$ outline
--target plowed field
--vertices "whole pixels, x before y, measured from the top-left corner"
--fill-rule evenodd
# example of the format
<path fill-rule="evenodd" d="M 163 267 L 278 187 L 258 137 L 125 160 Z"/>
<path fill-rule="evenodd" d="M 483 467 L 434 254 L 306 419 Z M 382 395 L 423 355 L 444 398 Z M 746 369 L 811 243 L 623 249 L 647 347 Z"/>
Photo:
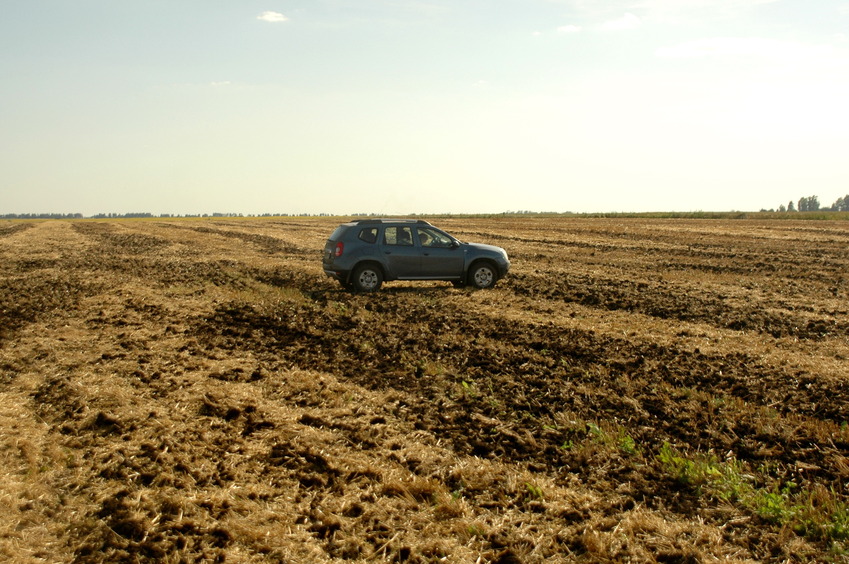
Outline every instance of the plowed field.
<path fill-rule="evenodd" d="M 452 217 L 432 221 L 464 240 L 500 245 L 509 252 L 513 270 L 491 290 L 457 289 L 447 283 L 388 282 L 379 294 L 354 295 L 324 276 L 319 263 L 323 242 L 340 219 L 312 218 L 0 222 L 0 559 L 18 562 L 502 562 L 844 562 L 849 549 L 849 224 L 839 221 L 676 220 L 509 217 L 464 219 Z"/>

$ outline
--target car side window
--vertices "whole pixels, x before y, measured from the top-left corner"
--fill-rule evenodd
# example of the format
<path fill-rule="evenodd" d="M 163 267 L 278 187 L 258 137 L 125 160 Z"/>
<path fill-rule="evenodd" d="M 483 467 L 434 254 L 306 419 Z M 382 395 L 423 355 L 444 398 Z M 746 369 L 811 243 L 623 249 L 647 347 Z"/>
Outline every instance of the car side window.
<path fill-rule="evenodd" d="M 452 240 L 442 233 L 437 231 L 426 228 L 419 228 L 418 233 L 422 246 L 436 248 L 450 248 L 453 244 Z"/>
<path fill-rule="evenodd" d="M 378 231 L 377 228 L 365 228 L 360 231 L 358 235 L 359 239 L 367 243 L 376 243 L 378 235 Z"/>
<path fill-rule="evenodd" d="M 384 244 L 388 245 L 409 246 L 413 246 L 412 231 L 410 227 L 387 227 L 384 232 Z"/>

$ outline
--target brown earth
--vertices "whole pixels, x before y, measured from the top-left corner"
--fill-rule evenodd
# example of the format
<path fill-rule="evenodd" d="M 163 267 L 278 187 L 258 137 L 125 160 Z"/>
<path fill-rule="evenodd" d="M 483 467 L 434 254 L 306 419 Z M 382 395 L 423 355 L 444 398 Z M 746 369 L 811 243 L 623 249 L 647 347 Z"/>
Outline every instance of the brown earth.
<path fill-rule="evenodd" d="M 0 558 L 16 562 L 292 562 L 369 561 L 418 562 L 841 562 L 849 549 L 849 273 L 849 223 L 837 221 L 678 220 L 496 217 L 433 220 L 462 239 L 502 245 L 512 257 L 512 272 L 491 291 L 458 290 L 446 283 L 389 283 L 375 295 L 350 294 L 322 275 L 319 252 L 338 218 L 0 222 Z"/>

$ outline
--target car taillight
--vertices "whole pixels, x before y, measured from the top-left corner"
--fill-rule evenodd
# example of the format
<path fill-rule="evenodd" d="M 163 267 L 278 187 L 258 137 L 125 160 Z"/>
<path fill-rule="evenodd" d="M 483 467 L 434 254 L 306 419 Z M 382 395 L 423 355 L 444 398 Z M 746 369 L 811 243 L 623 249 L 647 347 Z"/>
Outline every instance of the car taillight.
<path fill-rule="evenodd" d="M 343 253 L 344 249 L 344 245 L 342 241 L 338 242 L 337 243 L 335 249 L 335 257 L 340 257 Z"/>

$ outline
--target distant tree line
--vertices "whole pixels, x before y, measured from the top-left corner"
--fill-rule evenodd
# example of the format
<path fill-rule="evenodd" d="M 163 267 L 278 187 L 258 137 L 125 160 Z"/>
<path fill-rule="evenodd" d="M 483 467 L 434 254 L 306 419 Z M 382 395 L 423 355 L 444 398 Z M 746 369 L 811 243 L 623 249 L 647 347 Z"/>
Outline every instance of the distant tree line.
<path fill-rule="evenodd" d="M 797 202 L 789 201 L 787 205 L 781 204 L 777 211 L 782 212 L 798 212 L 829 211 L 844 212 L 849 211 L 849 193 L 847 195 L 839 198 L 829 207 L 821 207 L 818 196 L 813 196 L 801 197 Z"/>
<path fill-rule="evenodd" d="M 327 217 L 335 215 L 330 213 L 308 214 L 274 213 L 252 214 L 217 212 L 210 214 L 161 214 L 157 215 L 146 212 L 133 212 L 129 213 L 99 213 L 88 217 L 95 219 L 113 219 L 146 218 L 206 218 L 211 217 L 215 218 L 228 217 L 287 217 L 291 216 L 302 217 L 308 217 L 312 216 Z M 0 219 L 82 219 L 87 217 L 80 213 L 59 214 L 55 213 L 30 213 L 28 214 L 0 214 Z"/>
<path fill-rule="evenodd" d="M 89 217 L 93 219 L 150 218 L 200 218 L 259 217 L 325 217 L 339 215 L 327 213 L 274 213 L 252 214 L 217 212 L 210 214 L 169 214 L 165 213 L 157 215 L 146 212 L 132 212 L 128 213 L 99 213 Z M 796 202 L 791 200 L 786 205 L 782 204 L 776 209 L 761 209 L 760 212 L 811 212 L 822 211 L 849 212 L 849 194 L 839 198 L 829 207 L 822 207 L 817 196 L 802 197 Z M 0 219 L 21 219 L 25 220 L 44 219 L 83 219 L 87 217 L 80 213 L 37 213 L 11 214 L 0 214 Z M 500 214 L 506 216 L 520 215 L 553 214 L 557 216 L 558 212 L 536 212 L 525 210 L 508 210 Z M 385 214 L 360 212 L 351 215 L 357 217 L 379 217 Z M 572 212 L 565 212 L 568 216 Z M 414 216 L 419 214 L 410 214 Z"/>
<path fill-rule="evenodd" d="M 132 212 L 130 213 L 122 214 L 110 213 L 106 214 L 102 213 L 91 216 L 91 217 L 96 219 L 111 218 L 151 218 L 155 216 L 151 213 L 143 212 Z"/>
<path fill-rule="evenodd" d="M 545 215 L 551 215 L 553 214 L 564 213 L 568 214 L 572 212 L 564 212 L 542 211 L 542 212 L 527 210 L 519 210 L 515 211 L 511 210 L 508 210 L 501 213 L 501 215 L 505 216 L 524 215 L 538 215 L 536 214 Z"/>
<path fill-rule="evenodd" d="M 149 217 L 172 218 L 209 218 L 252 217 L 286 217 L 293 216 L 298 217 L 323 216 L 332 216 L 333 214 L 326 213 L 314 214 L 305 213 L 303 214 L 278 213 L 249 214 L 226 212 L 214 212 L 210 214 L 161 214 L 157 216 L 150 214 L 109 214 L 107 215 L 101 214 L 91 217 L 96 218 L 102 217 L 105 218 L 130 218 Z"/>
<path fill-rule="evenodd" d="M 0 219 L 79 219 L 85 217 L 80 213 L 59 214 L 57 213 L 41 213 L 39 214 L 6 214 L 0 215 Z"/>

